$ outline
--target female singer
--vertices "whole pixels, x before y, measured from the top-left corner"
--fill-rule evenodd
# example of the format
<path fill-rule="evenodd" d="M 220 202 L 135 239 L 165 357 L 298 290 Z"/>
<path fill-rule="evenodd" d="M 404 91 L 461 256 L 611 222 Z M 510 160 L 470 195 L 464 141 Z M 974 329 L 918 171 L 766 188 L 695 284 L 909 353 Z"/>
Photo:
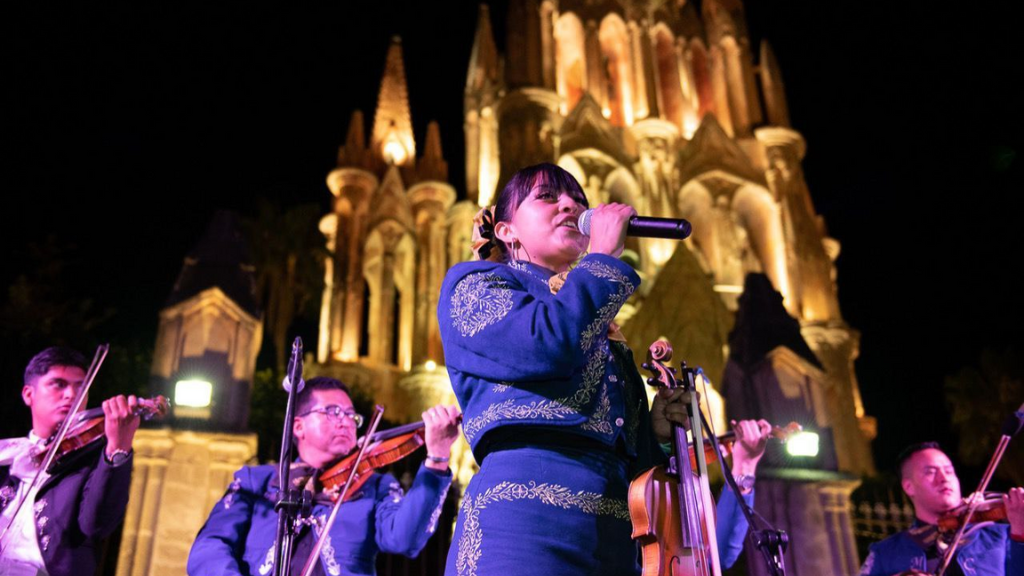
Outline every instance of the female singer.
<path fill-rule="evenodd" d="M 578 218 L 589 203 L 575 178 L 555 165 L 543 164 L 524 168 L 512 177 L 500 195 L 492 214 L 485 210 L 478 215 L 477 261 L 455 265 L 445 277 L 438 311 L 447 367 L 464 416 L 463 431 L 481 468 L 466 489 L 447 562 L 447 576 L 526 574 L 636 574 L 639 569 L 626 503 L 629 480 L 637 473 L 666 460 L 653 432 L 667 440 L 670 429 L 663 398 L 656 400 L 652 413 L 630 352 L 612 319 L 639 285 L 639 276 L 618 257 L 623 251 L 628 220 L 636 211 L 616 202 L 595 208 L 589 238 L 578 231 Z M 721 557 L 731 564 L 739 554 L 746 529 L 734 496 L 727 492 L 718 506 Z M 771 427 L 750 420 L 740 425 L 732 472 L 752 476 Z M 682 412 L 675 404 L 668 417 Z"/>

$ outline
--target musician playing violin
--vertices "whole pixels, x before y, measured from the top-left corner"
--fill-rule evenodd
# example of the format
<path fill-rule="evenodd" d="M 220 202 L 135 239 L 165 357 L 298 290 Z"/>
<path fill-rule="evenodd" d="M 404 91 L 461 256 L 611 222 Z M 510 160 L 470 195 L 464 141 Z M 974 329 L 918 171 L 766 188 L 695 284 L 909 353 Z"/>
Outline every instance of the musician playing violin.
<path fill-rule="evenodd" d="M 936 442 L 927 442 L 910 446 L 902 452 L 898 463 L 902 487 L 914 506 L 916 519 L 911 528 L 872 545 L 861 570 L 861 576 L 934 574 L 947 544 L 938 529 L 939 517 L 962 504 L 960 483 L 952 463 Z M 945 574 L 951 576 L 1006 576 L 1024 574 L 1024 488 L 1014 488 L 1001 498 L 1008 523 L 980 525 L 965 537 Z"/>
<path fill-rule="evenodd" d="M 111 534 L 124 518 L 131 479 L 133 437 L 139 425 L 139 417 L 134 412 L 138 400 L 133 396 L 116 396 L 103 402 L 105 439 L 83 450 L 72 465 L 60 468 L 51 475 L 40 469 L 39 454 L 67 416 L 85 378 L 88 361 L 81 353 L 65 347 L 50 347 L 32 357 L 25 370 L 22 398 L 31 411 L 32 428 L 27 437 L 0 440 L 0 530 L 6 529 L 0 561 L 0 574 L 61 576 L 70 574 L 90 576 L 96 569 L 102 540 Z M 32 489 L 33 478 L 41 472 L 41 476 Z M 23 497 L 26 501 L 15 511 Z"/>
<path fill-rule="evenodd" d="M 452 406 L 436 406 L 423 413 L 427 457 L 406 494 L 392 475 L 375 473 L 341 507 L 313 574 L 333 575 L 375 575 L 375 561 L 378 551 L 416 557 L 436 529 L 443 502 L 453 479 L 448 464 L 451 447 L 458 436 L 458 410 Z M 272 575 L 277 522 L 274 506 L 279 492 L 276 465 L 247 466 L 237 471 L 223 498 L 216 503 L 193 545 L 188 560 L 188 573 L 193 576 Z M 318 480 L 322 473 L 355 449 L 362 417 L 355 412 L 346 385 L 332 378 L 319 377 L 308 380 L 296 401 L 293 429 L 298 455 L 291 468 L 291 482 L 313 493 L 312 513 L 299 532 L 293 550 L 291 573 L 299 575 L 319 536 L 322 523 L 331 511 L 331 496 Z"/>

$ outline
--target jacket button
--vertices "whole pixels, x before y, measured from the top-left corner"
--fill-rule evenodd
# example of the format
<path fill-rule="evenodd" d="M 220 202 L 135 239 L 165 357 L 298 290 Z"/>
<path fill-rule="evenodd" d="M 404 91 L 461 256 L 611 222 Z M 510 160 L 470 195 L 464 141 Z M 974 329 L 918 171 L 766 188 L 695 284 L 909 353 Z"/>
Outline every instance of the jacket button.
<path fill-rule="evenodd" d="M 624 419 L 620 417 L 615 420 L 615 423 L 617 427 L 622 427 L 624 424 Z"/>

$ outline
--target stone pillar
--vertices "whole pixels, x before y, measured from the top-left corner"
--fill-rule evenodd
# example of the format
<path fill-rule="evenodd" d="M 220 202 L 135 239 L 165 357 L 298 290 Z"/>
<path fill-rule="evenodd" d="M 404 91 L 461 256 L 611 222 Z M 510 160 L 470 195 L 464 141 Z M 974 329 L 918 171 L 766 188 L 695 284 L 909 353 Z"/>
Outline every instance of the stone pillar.
<path fill-rule="evenodd" d="M 603 55 L 601 51 L 598 24 L 593 19 L 585 22 L 585 45 L 587 69 L 587 85 L 589 93 L 601 107 L 603 113 L 608 109 L 607 90 L 607 82 L 603 65 Z M 605 113 L 606 119 L 609 114 Z"/>
<path fill-rule="evenodd" d="M 358 361 L 364 294 L 362 252 L 371 197 L 379 185 L 378 179 L 368 171 L 351 168 L 338 168 L 331 172 L 327 178 L 328 187 L 337 198 L 334 212 L 339 215 L 336 224 L 336 259 L 335 292 L 332 296 L 330 354 L 340 361 Z"/>
<path fill-rule="evenodd" d="M 848 506 L 850 493 L 860 484 L 860 480 L 846 475 L 816 471 L 759 471 L 756 487 L 755 510 L 776 529 L 785 530 L 789 538 L 789 545 L 785 555 L 787 576 L 856 575 L 859 564 Z M 764 564 L 761 553 L 747 539 L 745 544 L 748 572 L 752 576 L 767 576 L 768 572 Z"/>
<path fill-rule="evenodd" d="M 118 557 L 116 576 L 184 576 L 188 553 L 196 535 L 208 516 L 213 504 L 219 499 L 230 484 L 232 473 L 254 457 L 257 449 L 256 434 L 231 434 L 203 433 L 165 429 L 139 429 L 134 440 L 134 467 L 128 507 Z"/>
<path fill-rule="evenodd" d="M 500 157 L 501 175 L 498 184 L 498 188 L 502 187 L 515 172 L 524 167 L 542 162 L 553 162 L 555 158 L 554 138 L 557 134 L 561 124 L 561 117 L 559 112 L 560 98 L 556 91 L 534 88 L 522 88 L 508 93 L 499 105 L 498 114 L 499 140 L 501 144 Z"/>
<path fill-rule="evenodd" d="M 825 368 L 825 374 L 829 385 L 825 388 L 834 391 L 828 397 L 828 406 L 833 426 L 837 456 L 840 471 L 861 475 L 875 475 L 876 471 L 869 444 L 874 437 L 874 418 L 865 415 L 854 368 L 854 361 L 859 354 L 859 333 L 845 326 L 805 325 L 801 331 L 805 339 Z"/>
<path fill-rule="evenodd" d="M 429 360 L 439 363 L 444 363 L 436 311 L 442 282 L 448 267 L 446 240 L 446 214 L 455 202 L 456 196 L 455 190 L 450 185 L 439 182 L 425 182 L 412 187 L 408 193 L 413 209 L 417 235 L 418 253 L 416 280 L 416 304 L 412 362 L 415 367 Z"/>
<path fill-rule="evenodd" d="M 399 386 L 410 401 L 406 408 L 410 419 L 418 419 L 421 412 L 437 404 L 456 404 L 456 399 L 446 369 L 440 365 L 432 370 L 422 367 L 416 368 L 399 382 Z M 456 482 L 464 488 L 478 469 L 470 448 L 462 435 L 452 447 L 452 455 L 449 463 Z"/>
<path fill-rule="evenodd" d="M 786 256 L 792 284 L 792 298 L 796 308 L 794 315 L 806 322 L 841 321 L 833 277 L 833 265 L 825 246 L 824 226 L 815 212 L 800 164 L 805 152 L 805 143 L 801 135 L 789 128 L 760 128 L 754 133 L 765 149 L 768 163 L 766 174 L 770 189 L 780 205 L 783 223 L 783 233 L 786 244 Z"/>

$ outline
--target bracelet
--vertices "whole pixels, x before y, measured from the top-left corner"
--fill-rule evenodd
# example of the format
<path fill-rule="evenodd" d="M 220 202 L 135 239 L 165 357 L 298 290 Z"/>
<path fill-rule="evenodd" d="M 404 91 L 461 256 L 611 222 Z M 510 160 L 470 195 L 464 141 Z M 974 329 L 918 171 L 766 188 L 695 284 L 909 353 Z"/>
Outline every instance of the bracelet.
<path fill-rule="evenodd" d="M 425 459 L 435 463 L 448 463 L 450 459 L 449 457 L 441 457 L 435 456 L 428 454 Z"/>
<path fill-rule="evenodd" d="M 109 464 L 116 467 L 120 465 L 126 461 L 131 454 L 130 450 L 117 449 L 108 457 L 104 452 L 104 457 Z"/>

